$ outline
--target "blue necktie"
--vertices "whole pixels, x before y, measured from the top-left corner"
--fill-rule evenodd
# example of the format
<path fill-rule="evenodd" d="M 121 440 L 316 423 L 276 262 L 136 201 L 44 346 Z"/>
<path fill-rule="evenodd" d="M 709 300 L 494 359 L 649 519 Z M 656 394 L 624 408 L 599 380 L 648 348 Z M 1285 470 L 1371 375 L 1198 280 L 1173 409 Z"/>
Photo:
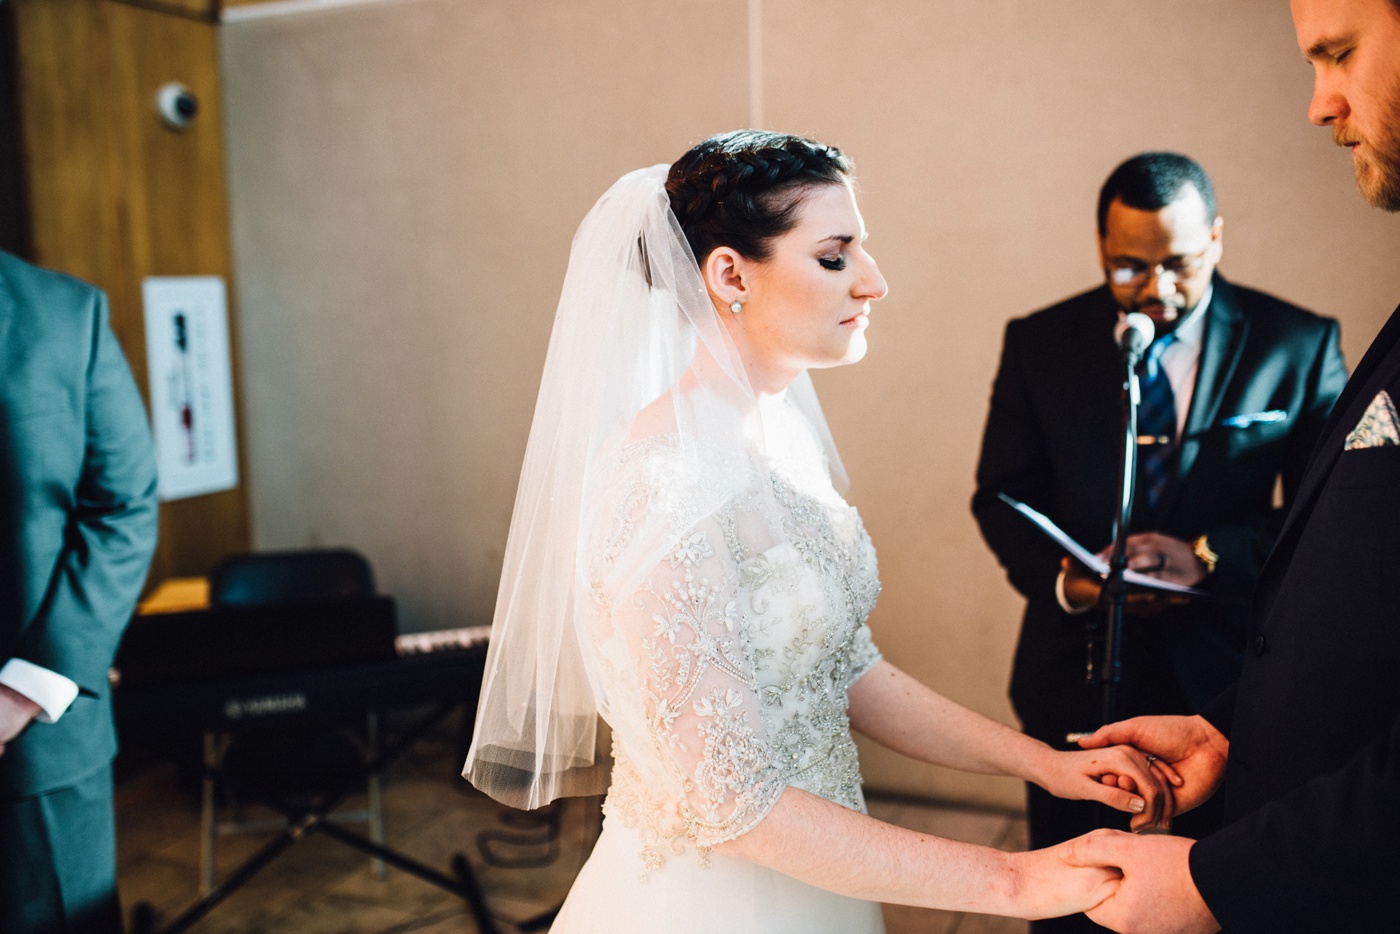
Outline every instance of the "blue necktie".
<path fill-rule="evenodd" d="M 1138 411 L 1138 427 L 1139 444 L 1138 455 L 1139 483 L 1146 496 L 1149 513 L 1154 515 L 1172 478 L 1176 448 L 1176 432 L 1177 424 L 1174 394 L 1165 369 L 1160 362 L 1161 355 L 1172 342 L 1172 335 L 1166 335 L 1154 341 L 1138 368 L 1140 387 L 1140 403 Z"/>

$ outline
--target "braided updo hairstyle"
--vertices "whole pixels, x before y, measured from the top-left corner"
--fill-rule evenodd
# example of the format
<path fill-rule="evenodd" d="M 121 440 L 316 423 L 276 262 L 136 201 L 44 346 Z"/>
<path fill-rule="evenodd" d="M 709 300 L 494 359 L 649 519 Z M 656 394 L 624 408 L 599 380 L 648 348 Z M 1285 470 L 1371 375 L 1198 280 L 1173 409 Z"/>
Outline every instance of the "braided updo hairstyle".
<path fill-rule="evenodd" d="M 738 130 L 714 136 L 691 149 L 671 166 L 665 185 L 672 209 L 697 261 L 702 263 L 714 248 L 726 245 L 751 260 L 764 261 L 771 255 L 771 242 L 795 226 L 803 192 L 816 185 L 840 183 L 852 173 L 853 165 L 837 148 L 793 135 L 754 130 Z"/>

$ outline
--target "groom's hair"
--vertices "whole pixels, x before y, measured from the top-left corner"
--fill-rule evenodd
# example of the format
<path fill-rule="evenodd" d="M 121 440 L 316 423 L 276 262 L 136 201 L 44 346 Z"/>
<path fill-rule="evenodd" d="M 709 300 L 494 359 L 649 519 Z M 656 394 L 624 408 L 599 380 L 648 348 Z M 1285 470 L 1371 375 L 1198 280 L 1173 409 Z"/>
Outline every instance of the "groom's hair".
<path fill-rule="evenodd" d="M 1129 207 L 1147 211 L 1156 211 L 1176 201 L 1187 187 L 1193 187 L 1200 195 L 1205 205 L 1208 224 L 1215 220 L 1217 208 L 1214 190 L 1208 175 L 1198 163 L 1186 156 L 1172 152 L 1146 152 L 1126 160 L 1112 172 L 1101 188 L 1097 209 L 1097 221 L 1100 238 L 1106 234 L 1109 208 L 1115 199 Z"/>
<path fill-rule="evenodd" d="M 762 261 L 771 255 L 771 242 L 796 225 L 798 209 L 807 190 L 818 185 L 839 183 L 853 172 L 852 163 L 835 147 L 792 135 L 753 130 L 738 130 L 709 138 L 686 153 L 671 166 L 666 183 L 670 204 L 697 262 L 702 263 L 715 247 L 726 246 L 751 259 Z"/>

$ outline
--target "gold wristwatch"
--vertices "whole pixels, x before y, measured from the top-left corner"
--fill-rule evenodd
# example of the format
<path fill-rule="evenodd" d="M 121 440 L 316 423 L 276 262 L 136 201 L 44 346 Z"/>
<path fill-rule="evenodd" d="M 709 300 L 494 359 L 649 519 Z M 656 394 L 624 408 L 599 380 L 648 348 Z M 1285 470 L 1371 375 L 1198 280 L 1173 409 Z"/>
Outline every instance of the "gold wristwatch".
<path fill-rule="evenodd" d="M 1192 549 L 1195 556 L 1205 567 L 1207 575 L 1214 574 L 1220 556 L 1210 548 L 1206 535 L 1200 535 L 1192 542 Z"/>

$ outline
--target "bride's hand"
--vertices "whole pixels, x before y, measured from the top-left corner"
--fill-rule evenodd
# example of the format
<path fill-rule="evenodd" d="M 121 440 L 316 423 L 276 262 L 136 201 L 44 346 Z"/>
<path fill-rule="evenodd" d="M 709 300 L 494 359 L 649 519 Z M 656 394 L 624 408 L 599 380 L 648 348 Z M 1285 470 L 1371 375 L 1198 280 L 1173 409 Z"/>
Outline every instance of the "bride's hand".
<path fill-rule="evenodd" d="M 1168 826 L 1176 810 L 1172 787 L 1181 785 L 1182 780 L 1170 766 L 1159 760 L 1153 761 L 1132 746 L 1120 745 L 1100 749 L 1060 752 L 1048 749 L 1033 780 L 1051 794 L 1061 798 L 1097 801 L 1133 815 L 1132 826 L 1136 831 L 1157 826 Z"/>
<path fill-rule="evenodd" d="M 1115 894 L 1123 876 L 1116 868 L 1074 865 L 1074 840 L 1048 848 L 1012 854 L 1013 902 L 1015 916 L 1034 920 L 1083 912 L 1094 908 Z"/>
<path fill-rule="evenodd" d="M 1176 813 L 1184 813 L 1210 798 L 1222 782 L 1229 754 L 1229 740 L 1200 715 L 1190 716 L 1148 716 L 1135 718 L 1106 726 L 1079 742 L 1085 748 L 1099 748 L 1128 743 L 1154 756 L 1154 769 L 1167 775 L 1173 784 L 1173 797 Z M 1140 829 L 1135 820 L 1133 830 Z"/>

